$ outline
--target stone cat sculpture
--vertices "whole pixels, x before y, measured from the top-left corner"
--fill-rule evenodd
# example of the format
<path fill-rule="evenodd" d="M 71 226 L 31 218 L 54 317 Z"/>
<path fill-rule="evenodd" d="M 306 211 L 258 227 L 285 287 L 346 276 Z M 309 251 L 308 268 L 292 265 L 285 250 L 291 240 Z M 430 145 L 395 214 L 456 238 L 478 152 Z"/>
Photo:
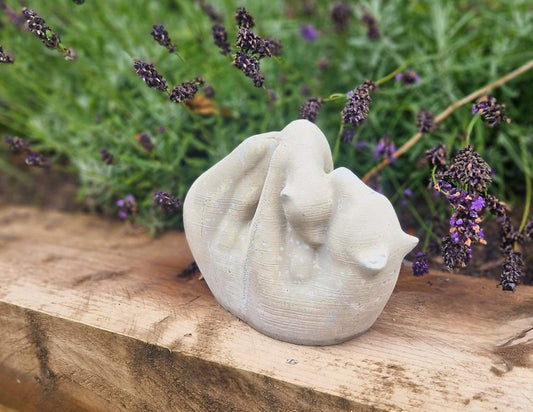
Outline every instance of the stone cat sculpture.
<path fill-rule="evenodd" d="M 249 137 L 226 157 L 199 177 L 188 192 L 184 204 L 184 223 L 186 236 L 193 255 L 210 289 L 219 303 L 234 315 L 268 336 L 292 343 L 310 345 L 328 345 L 342 342 L 366 331 L 376 320 L 389 298 L 396 283 L 402 258 L 417 245 L 418 240 L 402 231 L 393 207 L 385 197 L 371 189 L 347 168 L 334 169 L 327 139 L 317 126 L 306 120 L 296 120 L 282 130 Z"/>

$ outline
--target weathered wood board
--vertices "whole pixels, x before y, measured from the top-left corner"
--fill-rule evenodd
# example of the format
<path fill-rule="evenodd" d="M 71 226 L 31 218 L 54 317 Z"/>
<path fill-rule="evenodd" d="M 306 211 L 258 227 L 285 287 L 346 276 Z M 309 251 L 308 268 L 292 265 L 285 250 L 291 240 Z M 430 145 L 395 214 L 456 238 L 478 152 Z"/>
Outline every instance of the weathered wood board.
<path fill-rule="evenodd" d="M 408 269 L 403 270 L 397 286 L 382 315 L 368 333 L 344 344 L 328 347 L 306 347 L 279 342 L 261 335 L 219 307 L 203 281 L 196 276 L 182 280 L 176 275 L 192 260 L 183 233 L 170 233 L 153 240 L 144 231 L 119 222 L 107 222 L 96 217 L 6 206 L 0 208 L 0 405 L 16 410 L 43 411 L 117 411 L 121 410 L 186 411 L 328 411 L 405 410 L 412 411 L 489 410 L 533 411 L 533 288 L 522 286 L 514 293 L 503 293 L 492 280 L 470 278 L 446 273 L 434 273 L 421 280 L 411 277 Z"/>

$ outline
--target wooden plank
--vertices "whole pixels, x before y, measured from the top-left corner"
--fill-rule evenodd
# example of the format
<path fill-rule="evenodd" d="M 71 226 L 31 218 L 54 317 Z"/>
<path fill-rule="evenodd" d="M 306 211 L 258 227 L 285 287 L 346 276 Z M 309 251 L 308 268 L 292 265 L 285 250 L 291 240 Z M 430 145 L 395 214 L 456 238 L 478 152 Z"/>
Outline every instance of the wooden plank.
<path fill-rule="evenodd" d="M 219 307 L 202 280 L 177 278 L 177 273 L 192 260 L 182 233 L 174 232 L 153 240 L 142 230 L 126 224 L 105 221 L 95 217 L 16 207 L 1 207 L 0 212 L 0 404 L 18 410 L 239 410 L 436 410 L 533 410 L 533 288 L 522 286 L 514 293 L 504 293 L 495 287 L 494 281 L 436 272 L 423 279 L 415 279 L 404 269 L 392 297 L 376 324 L 365 334 L 344 344 L 327 347 L 308 347 L 282 343 L 261 335 Z"/>

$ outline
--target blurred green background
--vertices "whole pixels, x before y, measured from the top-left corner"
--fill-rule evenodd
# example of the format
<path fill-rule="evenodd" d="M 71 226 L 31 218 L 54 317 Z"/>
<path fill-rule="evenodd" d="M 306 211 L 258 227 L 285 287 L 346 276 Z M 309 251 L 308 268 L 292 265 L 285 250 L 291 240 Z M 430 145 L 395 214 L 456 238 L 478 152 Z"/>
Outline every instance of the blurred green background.
<path fill-rule="evenodd" d="M 244 6 L 255 17 L 254 33 L 282 41 L 283 56 L 261 60 L 261 72 L 266 76 L 265 89 L 254 88 L 249 79 L 231 65 L 231 58 L 220 54 L 211 37 L 212 23 L 198 2 L 190 0 L 86 1 L 80 6 L 69 0 L 49 2 L 7 0 L 0 2 L 0 41 L 4 49 L 16 57 L 15 64 L 0 64 L 0 133 L 28 138 L 33 148 L 51 156 L 53 168 L 75 173 L 79 180 L 79 199 L 88 199 L 100 212 L 117 214 L 116 200 L 130 193 L 136 197 L 139 209 L 136 221 L 155 231 L 169 227 L 181 228 L 181 215 L 164 215 L 153 204 L 153 192 L 165 190 L 183 199 L 194 179 L 252 134 L 279 129 L 298 117 L 298 109 L 309 97 L 327 97 L 334 93 L 347 93 L 366 79 L 378 80 L 407 62 L 420 75 L 420 82 L 408 87 L 393 79 L 381 85 L 374 96 L 368 121 L 358 129 L 353 143 L 342 143 L 336 166 L 346 166 L 361 176 L 378 163 L 373 154 L 377 141 L 388 132 L 397 148 L 416 132 L 416 113 L 425 108 L 436 114 L 458 99 L 491 82 L 533 58 L 533 6 L 531 1 L 453 1 L 435 0 L 400 2 L 375 1 L 346 3 L 352 8 L 350 22 L 346 30 L 338 33 L 330 16 L 334 1 L 211 1 L 214 10 L 223 16 L 230 43 L 234 42 L 237 29 L 233 15 L 238 6 Z M 531 109 L 533 72 L 528 72 L 492 92 L 505 105 L 512 122 L 491 130 L 477 121 L 471 141 L 494 170 L 493 192 L 502 199 L 520 208 L 524 195 L 524 158 L 530 159 L 533 130 L 533 118 Z M 465 143 L 460 139 L 472 117 L 470 104 L 460 108 L 398 160 L 381 171 L 377 184 L 401 211 L 402 220 L 426 220 L 426 214 L 446 216 L 447 204 L 427 194 L 429 172 L 420 155 L 440 141 L 455 151 Z M 170 102 L 163 93 L 149 89 L 132 69 L 134 58 L 153 63 L 171 85 L 203 76 L 214 89 L 217 114 L 203 115 Z M 13 9 L 19 16 L 22 6 L 33 8 L 60 37 L 64 46 L 76 49 L 77 61 L 65 61 L 57 50 L 47 49 L 8 12 Z M 344 98 L 324 104 L 316 122 L 334 146 L 339 130 Z M 5 143 L 0 144 L 0 170 L 20 185 L 27 185 L 27 166 L 17 167 Z M 156 43 L 149 34 L 154 24 L 164 25 L 183 60 Z M 381 37 L 376 40 L 368 39 L 361 17 L 366 11 L 377 19 Z M 318 38 L 307 42 L 300 34 L 301 24 L 312 24 L 318 31 Z M 134 137 L 147 132 L 155 146 L 149 154 Z M 105 148 L 115 156 L 115 165 L 104 165 L 98 150 Z M 408 223 L 423 236 L 424 227 Z M 414 194 L 408 199 L 403 193 L 408 187 Z M 277 96 L 274 100 L 266 90 L 270 89 Z"/>

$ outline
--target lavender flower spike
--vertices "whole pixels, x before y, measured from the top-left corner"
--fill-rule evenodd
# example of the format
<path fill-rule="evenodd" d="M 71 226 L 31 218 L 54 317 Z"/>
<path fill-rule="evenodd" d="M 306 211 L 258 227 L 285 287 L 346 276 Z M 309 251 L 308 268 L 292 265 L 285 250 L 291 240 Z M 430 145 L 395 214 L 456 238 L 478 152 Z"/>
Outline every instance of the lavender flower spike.
<path fill-rule="evenodd" d="M 365 81 L 361 86 L 359 86 L 348 95 L 349 99 L 342 112 L 343 122 L 357 126 L 367 119 L 371 101 L 370 92 L 374 90 L 375 84 L 369 81 Z"/>
<path fill-rule="evenodd" d="M 323 99 L 319 98 L 311 98 L 300 108 L 299 115 L 300 119 L 306 119 L 314 123 L 319 114 L 320 108 L 323 103 Z"/>
<path fill-rule="evenodd" d="M 429 271 L 426 255 L 422 252 L 418 252 L 416 256 L 416 260 L 413 262 L 412 267 L 413 275 L 417 277 L 420 277 L 430 272 Z"/>
<path fill-rule="evenodd" d="M 162 91 L 167 91 L 168 87 L 166 82 L 162 76 L 155 68 L 153 64 L 144 62 L 140 60 L 135 60 L 133 66 L 137 75 L 151 88 Z"/>
<path fill-rule="evenodd" d="M 394 159 L 394 155 L 396 148 L 393 141 L 386 135 L 379 140 L 378 144 L 374 153 L 374 159 L 378 159 L 382 157 L 391 161 L 395 160 Z"/>
<path fill-rule="evenodd" d="M 313 25 L 309 24 L 304 24 L 300 26 L 300 34 L 303 39 L 309 42 L 313 41 L 317 38 L 319 34 L 315 27 Z"/>
<path fill-rule="evenodd" d="M 44 19 L 39 16 L 34 10 L 25 7 L 22 9 L 22 13 L 28 24 L 29 31 L 33 33 L 47 48 L 54 49 L 58 48 L 60 44 L 60 37 L 58 33 L 53 32 L 51 28 L 46 24 Z"/>
<path fill-rule="evenodd" d="M 162 209 L 169 213 L 173 213 L 177 211 L 182 206 L 182 202 L 177 198 L 163 191 L 159 191 L 154 194 L 154 203 Z"/>
<path fill-rule="evenodd" d="M 116 203 L 120 209 L 117 215 L 122 219 L 126 219 L 128 216 L 137 214 L 137 205 L 134 196 L 129 193 L 125 198 L 119 199 Z"/>
<path fill-rule="evenodd" d="M 176 52 L 177 48 L 175 44 L 173 44 L 168 34 L 163 25 L 154 25 L 150 34 L 151 34 L 155 41 L 164 47 L 171 53 Z"/>

